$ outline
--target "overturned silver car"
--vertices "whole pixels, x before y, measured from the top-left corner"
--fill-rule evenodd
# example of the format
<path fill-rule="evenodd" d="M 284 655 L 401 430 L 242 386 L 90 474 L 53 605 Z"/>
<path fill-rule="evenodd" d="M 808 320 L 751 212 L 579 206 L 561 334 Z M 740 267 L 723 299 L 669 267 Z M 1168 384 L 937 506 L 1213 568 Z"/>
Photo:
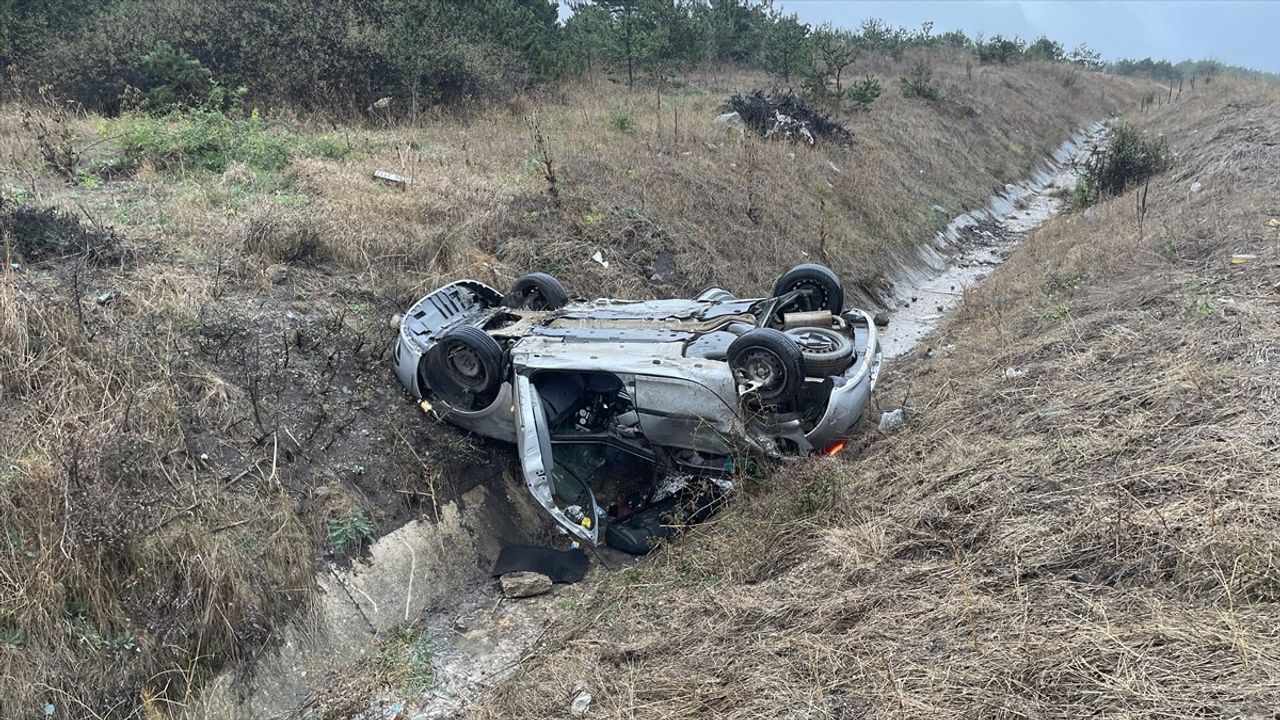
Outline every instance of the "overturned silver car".
<path fill-rule="evenodd" d="M 471 432 L 517 444 L 526 483 L 537 501 L 571 534 L 595 545 L 602 527 L 653 501 L 663 473 L 723 477 L 743 455 L 787 456 L 837 452 L 857 428 L 882 365 L 875 325 L 866 311 L 843 309 L 844 291 L 836 275 L 820 265 L 800 265 L 783 274 L 768 298 L 740 299 L 720 287 L 709 288 L 692 299 L 633 301 L 612 299 L 572 300 L 562 285 L 548 274 L 534 273 L 520 278 L 506 296 L 476 280 L 458 280 L 427 295 L 405 314 L 393 353 L 397 377 L 427 410 Z M 596 501 L 605 496 L 618 499 L 604 509 Z"/>

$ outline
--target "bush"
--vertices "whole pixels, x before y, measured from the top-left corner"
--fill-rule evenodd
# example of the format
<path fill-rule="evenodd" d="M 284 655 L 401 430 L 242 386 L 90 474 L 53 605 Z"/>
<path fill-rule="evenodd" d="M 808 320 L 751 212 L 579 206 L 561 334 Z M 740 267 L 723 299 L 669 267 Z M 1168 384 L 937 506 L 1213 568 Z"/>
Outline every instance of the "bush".
<path fill-rule="evenodd" d="M 1111 129 L 1106 148 L 1094 156 L 1086 165 L 1073 194 L 1073 202 L 1078 205 L 1092 204 L 1103 197 L 1121 194 L 1130 187 L 1143 183 L 1152 176 L 1167 169 L 1171 165 L 1172 159 L 1164 139 L 1152 139 L 1144 137 L 1137 129 L 1126 123 L 1117 123 Z"/>
<path fill-rule="evenodd" d="M 207 102 L 214 87 L 212 73 L 197 60 L 183 51 L 174 48 L 166 42 L 160 40 L 151 51 L 142 57 L 142 65 L 145 72 L 146 84 L 143 88 L 148 108 L 153 110 L 166 111 L 175 107 L 200 105 Z"/>
<path fill-rule="evenodd" d="M 904 97 L 911 98 L 919 98 L 929 100 L 936 100 L 940 96 L 937 88 L 931 84 L 932 78 L 931 68 L 923 61 L 917 61 L 908 75 L 902 76 L 900 80 L 901 91 Z"/>
<path fill-rule="evenodd" d="M 854 82 L 847 91 L 847 96 L 852 102 L 855 110 L 863 112 L 869 111 L 871 104 L 881 95 L 881 86 L 877 79 L 868 74 L 863 80 Z"/>
<path fill-rule="evenodd" d="M 1015 61 L 1021 58 L 1025 45 L 1023 41 L 1016 38 L 1010 40 L 998 34 L 987 41 L 977 40 L 975 46 L 979 61 L 983 63 L 1007 63 Z"/>

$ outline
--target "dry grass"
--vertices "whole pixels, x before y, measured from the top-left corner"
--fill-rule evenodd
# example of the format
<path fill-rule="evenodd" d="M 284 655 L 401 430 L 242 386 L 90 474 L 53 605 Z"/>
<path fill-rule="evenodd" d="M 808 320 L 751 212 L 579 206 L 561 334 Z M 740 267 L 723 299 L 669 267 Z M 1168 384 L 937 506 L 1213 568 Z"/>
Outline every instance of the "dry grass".
<path fill-rule="evenodd" d="M 887 436 L 874 434 L 842 459 L 804 463 L 781 474 L 774 489 L 757 491 L 637 577 L 621 579 L 596 616 L 473 713 L 480 718 L 532 718 L 564 715 L 576 682 L 594 693 L 593 718 L 1114 717 L 1270 717 L 1280 704 L 1280 543 L 1275 532 L 1280 503 L 1280 294 L 1280 230 L 1267 223 L 1280 215 L 1280 98 L 1274 89 L 1222 81 L 1182 102 L 1136 119 L 1147 132 L 1164 133 L 1178 157 L 1174 168 L 1151 182 L 1146 216 L 1139 224 L 1133 193 L 1052 222 L 975 292 L 924 351 L 890 369 L 880 403 L 908 406 L 910 422 Z M 1257 254 L 1249 265 L 1229 265 L 1231 253 Z"/>
<path fill-rule="evenodd" d="M 126 238 L 119 259 L 95 265 L 74 257 L 4 266 L 0 290 L 0 632 L 0 716 L 25 717 L 48 701 L 70 717 L 128 718 L 150 707 L 171 714 L 213 670 L 250 661 L 290 613 L 307 601 L 316 564 L 333 558 L 325 538 L 327 518 L 359 508 L 382 532 L 423 511 L 419 498 L 449 495 L 453 475 L 487 478 L 496 447 L 462 457 L 452 452 L 457 436 L 425 425 L 388 373 L 389 316 L 446 278 L 467 275 L 502 286 L 530 269 L 555 272 L 581 293 L 644 295 L 690 291 L 713 281 L 748 292 L 764 290 L 782 268 L 806 259 L 828 262 L 868 296 L 916 243 L 927 240 L 944 219 L 930 204 L 958 212 L 1025 171 L 1075 127 L 1136 103 L 1136 84 L 1097 76 L 1067 88 L 1047 67 L 976 68 L 973 79 L 939 59 L 935 75 L 948 99 L 931 105 L 887 93 L 871 113 L 850 119 L 857 143 L 849 154 L 726 138 L 708 123 L 724 97 L 761 79 L 730 74 L 698 76 L 677 89 L 629 96 L 617 87 L 570 87 L 467 118 L 445 118 L 418 128 L 322 128 L 280 118 L 269 134 L 306 140 L 324 132 L 352 146 L 345 159 L 303 150 L 282 170 L 258 170 L 238 161 L 216 174 L 185 163 L 144 161 L 126 178 L 69 182 L 42 167 L 37 139 L 21 129 L 21 107 L 0 108 L 0 189 L 34 206 L 56 205 L 92 223 L 116 226 Z M 87 164 L 116 154 L 117 123 L 73 114 L 59 116 Z M 559 197 L 553 199 L 527 117 L 535 109 Z M 374 168 L 396 170 L 416 180 L 405 192 L 370 181 Z M 636 119 L 631 134 L 609 129 L 605 118 L 622 108 Z M 399 427 L 430 466 L 420 464 L 390 427 Z M 589 259 L 597 248 L 612 262 L 606 270 Z M 109 289 L 120 296 L 101 305 L 94 299 Z M 288 263 L 285 281 L 269 266 Z"/>

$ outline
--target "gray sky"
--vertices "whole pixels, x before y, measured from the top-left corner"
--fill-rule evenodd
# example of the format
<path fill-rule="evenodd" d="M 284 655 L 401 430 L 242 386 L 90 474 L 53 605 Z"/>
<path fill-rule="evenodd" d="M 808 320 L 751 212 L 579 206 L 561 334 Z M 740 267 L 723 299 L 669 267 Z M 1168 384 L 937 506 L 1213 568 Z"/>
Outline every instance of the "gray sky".
<path fill-rule="evenodd" d="M 1113 0 L 1107 1 L 1059 0 L 990 0 L 986 1 L 936 0 L 775 0 L 775 6 L 814 26 L 828 21 L 837 26 L 856 27 L 864 18 L 877 17 L 892 24 L 915 28 L 925 21 L 934 21 L 934 33 L 960 28 L 970 35 L 1016 35 L 1030 41 L 1043 34 L 1062 43 L 1068 50 L 1083 41 L 1110 61 L 1122 57 L 1167 59 L 1173 61 L 1208 58 L 1280 74 L 1280 0 L 1163 0 Z"/>

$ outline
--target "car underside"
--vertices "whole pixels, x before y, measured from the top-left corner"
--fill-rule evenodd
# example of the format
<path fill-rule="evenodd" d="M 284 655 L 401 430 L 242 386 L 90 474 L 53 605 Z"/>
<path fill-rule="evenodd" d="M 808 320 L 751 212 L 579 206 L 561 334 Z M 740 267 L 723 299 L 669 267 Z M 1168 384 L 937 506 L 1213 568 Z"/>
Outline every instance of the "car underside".
<path fill-rule="evenodd" d="M 609 542 L 636 552 L 646 546 L 643 538 L 614 538 L 647 511 L 681 498 L 704 508 L 747 457 L 781 457 L 830 452 L 842 447 L 860 420 L 879 372 L 880 356 L 874 323 L 863 310 L 842 311 L 843 292 L 833 274 L 820 266 L 800 266 L 783 275 L 771 298 L 741 299 L 714 287 L 691 299 L 570 301 L 560 284 L 542 273 L 524 276 L 506 296 L 476 281 L 457 281 L 426 296 L 405 315 L 395 350 L 397 376 L 435 414 L 462 429 L 517 444 L 525 480 L 535 498 L 568 533 L 595 545 L 602 524 L 610 525 Z M 683 517 L 700 511 L 684 507 Z"/>

